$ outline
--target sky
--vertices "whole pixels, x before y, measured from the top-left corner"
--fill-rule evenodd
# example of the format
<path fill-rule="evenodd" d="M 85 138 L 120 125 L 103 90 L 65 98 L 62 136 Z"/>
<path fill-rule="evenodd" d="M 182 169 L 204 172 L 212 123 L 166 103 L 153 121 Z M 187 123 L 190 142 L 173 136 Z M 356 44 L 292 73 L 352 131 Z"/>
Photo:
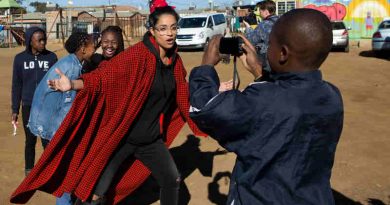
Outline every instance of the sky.
<path fill-rule="evenodd" d="M 147 0 L 72 0 L 74 6 L 96 6 L 113 4 L 118 5 L 130 5 L 138 7 L 142 7 L 144 9 L 148 8 L 147 7 Z M 179 9 L 184 9 L 189 7 L 191 1 L 192 3 L 197 5 L 195 6 L 198 8 L 204 8 L 208 7 L 208 4 L 209 0 L 168 0 L 168 4 L 175 6 Z M 220 6 L 231 6 L 233 2 L 233 0 L 214 0 L 214 2 Z M 66 6 L 68 0 L 47 0 L 53 3 L 58 4 L 61 6 Z M 27 6 L 31 2 L 39 1 L 40 2 L 46 2 L 46 0 L 24 0 L 23 6 Z M 249 4 L 253 1 L 252 0 L 244 0 L 244 4 Z"/>

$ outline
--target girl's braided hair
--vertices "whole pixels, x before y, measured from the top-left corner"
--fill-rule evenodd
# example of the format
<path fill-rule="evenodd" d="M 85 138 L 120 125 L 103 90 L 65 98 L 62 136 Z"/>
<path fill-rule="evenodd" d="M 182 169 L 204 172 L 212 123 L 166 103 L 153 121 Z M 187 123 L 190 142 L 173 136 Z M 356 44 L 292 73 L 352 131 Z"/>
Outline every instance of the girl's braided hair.
<path fill-rule="evenodd" d="M 65 43 L 65 49 L 66 49 L 68 53 L 74 53 L 78 51 L 82 46 L 84 46 L 93 41 L 92 35 L 88 34 L 84 32 L 76 32 L 72 34 Z"/>

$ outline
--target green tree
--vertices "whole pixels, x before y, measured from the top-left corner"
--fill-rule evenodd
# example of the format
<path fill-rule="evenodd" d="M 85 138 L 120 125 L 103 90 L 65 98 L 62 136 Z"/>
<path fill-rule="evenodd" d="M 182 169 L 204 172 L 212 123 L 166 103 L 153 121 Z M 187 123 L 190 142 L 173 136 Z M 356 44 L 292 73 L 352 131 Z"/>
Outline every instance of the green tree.
<path fill-rule="evenodd" d="M 26 8 L 22 7 L 20 8 L 11 8 L 11 13 L 14 14 L 26 13 Z M 15 0 L 20 6 L 24 6 L 22 5 L 25 0 Z M 0 8 L 0 14 L 4 14 L 5 11 L 9 9 L 5 8 L 2 8 L 1 10 Z"/>
<path fill-rule="evenodd" d="M 30 6 L 35 8 L 35 12 L 39 12 L 44 13 L 47 11 L 46 4 L 47 3 L 42 2 L 34 1 L 36 2 L 32 2 L 29 4 Z"/>
<path fill-rule="evenodd" d="M 25 7 L 20 7 L 22 8 L 16 8 L 12 9 L 11 13 L 18 14 L 22 13 L 24 14 L 28 13 L 27 12 Z M 23 2 L 26 0 L 14 0 L 21 6 L 23 6 Z"/>
<path fill-rule="evenodd" d="M 22 14 L 20 13 L 26 14 L 27 13 L 26 8 L 22 7 L 21 8 L 17 8 L 11 9 L 11 13 L 14 14 Z"/>

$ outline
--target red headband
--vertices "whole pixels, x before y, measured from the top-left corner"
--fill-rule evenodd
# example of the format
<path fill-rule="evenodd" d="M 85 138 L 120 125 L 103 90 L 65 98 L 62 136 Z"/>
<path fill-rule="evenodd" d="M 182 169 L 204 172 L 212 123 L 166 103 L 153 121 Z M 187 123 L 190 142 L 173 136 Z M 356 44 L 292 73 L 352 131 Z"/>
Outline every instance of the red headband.
<path fill-rule="evenodd" d="M 158 8 L 169 6 L 168 3 L 164 0 L 155 0 L 150 6 L 150 13 L 153 13 L 157 7 Z M 170 7 L 174 9 L 175 8 L 174 6 L 170 6 Z"/>

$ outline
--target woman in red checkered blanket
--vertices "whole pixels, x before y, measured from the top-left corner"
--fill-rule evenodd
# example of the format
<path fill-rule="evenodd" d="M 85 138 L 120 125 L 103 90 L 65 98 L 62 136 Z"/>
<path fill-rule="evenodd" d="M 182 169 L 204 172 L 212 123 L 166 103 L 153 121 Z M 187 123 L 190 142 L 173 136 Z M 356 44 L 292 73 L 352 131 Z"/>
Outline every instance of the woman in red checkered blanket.
<path fill-rule="evenodd" d="M 97 69 L 80 77 L 80 79 L 70 81 L 64 74 L 57 70 L 60 78 L 48 81 L 49 87 L 59 91 L 66 92 L 70 90 L 79 90 L 71 109 L 36 166 L 11 197 L 11 203 L 26 203 L 37 189 L 60 197 L 65 192 L 73 193 L 78 199 L 78 204 L 116 204 L 133 191 L 152 173 L 160 187 L 160 202 L 164 205 L 172 205 L 177 204 L 180 178 L 177 168 L 167 148 L 172 142 L 186 121 L 195 134 L 204 135 L 193 123 L 189 117 L 189 103 L 188 84 L 185 79 L 186 73 L 181 59 L 177 52 L 177 47 L 175 41 L 178 28 L 177 24 L 179 17 L 175 10 L 163 0 L 155 0 L 151 5 L 151 13 L 149 19 L 149 30 L 145 35 L 142 41 L 127 49 L 109 61 L 101 63 Z"/>

